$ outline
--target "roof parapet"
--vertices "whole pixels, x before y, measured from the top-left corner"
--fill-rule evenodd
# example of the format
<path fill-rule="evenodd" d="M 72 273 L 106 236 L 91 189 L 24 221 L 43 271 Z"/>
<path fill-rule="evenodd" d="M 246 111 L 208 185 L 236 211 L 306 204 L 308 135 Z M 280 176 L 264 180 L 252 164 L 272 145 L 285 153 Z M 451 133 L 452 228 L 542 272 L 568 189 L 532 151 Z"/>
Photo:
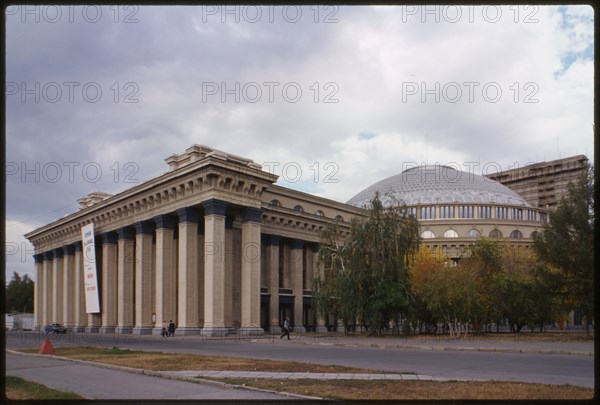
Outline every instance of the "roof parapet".
<path fill-rule="evenodd" d="M 211 157 L 222 160 L 257 169 L 262 169 L 261 165 L 254 162 L 253 160 L 224 152 L 204 145 L 195 144 L 186 149 L 185 153 L 181 154 L 174 154 L 164 160 L 169 166 L 172 171 L 198 161 Z"/>
<path fill-rule="evenodd" d="M 108 193 L 102 192 L 93 192 L 85 196 L 76 200 L 79 204 L 79 209 L 84 209 L 92 206 L 112 196 L 113 195 Z"/>

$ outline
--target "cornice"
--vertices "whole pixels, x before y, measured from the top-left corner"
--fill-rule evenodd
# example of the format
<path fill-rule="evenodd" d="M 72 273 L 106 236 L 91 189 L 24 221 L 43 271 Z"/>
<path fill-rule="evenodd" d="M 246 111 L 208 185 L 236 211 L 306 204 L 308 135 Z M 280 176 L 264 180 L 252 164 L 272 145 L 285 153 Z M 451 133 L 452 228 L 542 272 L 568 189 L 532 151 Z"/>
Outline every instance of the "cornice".
<path fill-rule="evenodd" d="M 209 157 L 202 161 L 195 162 L 108 198 L 91 207 L 85 208 L 26 234 L 25 237 L 29 239 L 37 249 L 79 239 L 78 234 L 82 226 L 93 222 L 97 228 L 96 231 L 107 232 L 140 220 L 146 220 L 158 215 L 172 213 L 177 209 L 187 206 L 197 205 L 206 200 L 222 194 L 231 195 L 236 202 L 246 202 L 250 206 L 260 206 L 260 198 L 263 193 L 278 176 L 250 167 L 240 167 L 232 163 Z"/>

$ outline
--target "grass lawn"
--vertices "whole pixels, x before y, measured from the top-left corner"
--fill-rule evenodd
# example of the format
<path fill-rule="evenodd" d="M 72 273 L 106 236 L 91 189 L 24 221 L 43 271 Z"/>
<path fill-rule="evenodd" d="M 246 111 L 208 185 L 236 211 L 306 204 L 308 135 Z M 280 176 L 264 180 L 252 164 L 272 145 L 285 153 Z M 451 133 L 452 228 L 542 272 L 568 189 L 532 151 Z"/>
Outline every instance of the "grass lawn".
<path fill-rule="evenodd" d="M 541 384 L 506 382 L 475 382 L 453 381 L 446 382 L 424 381 L 376 381 L 354 380 L 271 380 L 249 379 L 215 379 L 211 379 L 232 384 L 249 386 L 278 391 L 283 391 L 331 399 L 356 400 L 437 400 L 441 399 L 506 400 L 560 400 L 591 399 L 594 393 L 593 389 L 577 387 L 566 385 L 561 386 Z"/>
<path fill-rule="evenodd" d="M 63 400 L 84 399 L 84 398 L 74 393 L 61 391 L 50 388 L 44 385 L 28 381 L 18 377 L 10 376 L 5 376 L 6 392 L 6 398 L 10 400 Z"/>

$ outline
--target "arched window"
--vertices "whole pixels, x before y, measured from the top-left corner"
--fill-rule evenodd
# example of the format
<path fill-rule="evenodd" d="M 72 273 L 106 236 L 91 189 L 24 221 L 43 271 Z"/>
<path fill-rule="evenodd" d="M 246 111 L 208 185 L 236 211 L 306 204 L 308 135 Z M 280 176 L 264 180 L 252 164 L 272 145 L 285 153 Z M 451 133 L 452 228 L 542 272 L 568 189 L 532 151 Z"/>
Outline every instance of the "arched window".
<path fill-rule="evenodd" d="M 428 230 L 426 230 L 422 232 L 421 235 L 422 238 L 425 239 L 435 238 L 435 234 L 432 232 Z"/>
<path fill-rule="evenodd" d="M 444 238 L 458 238 L 458 234 L 455 230 L 451 229 L 448 229 L 444 234 Z"/>
<path fill-rule="evenodd" d="M 502 238 L 503 236 L 502 232 L 500 230 L 496 229 L 495 229 L 491 231 L 489 235 L 490 238 Z"/>
<path fill-rule="evenodd" d="M 324 215 L 323 211 L 319 210 L 318 209 L 315 213 L 315 215 L 322 217 L 324 216 Z"/>
<path fill-rule="evenodd" d="M 270 203 L 273 207 L 274 206 L 280 207 L 281 205 L 281 204 L 278 199 L 274 199 L 273 200 L 272 199 Z"/>
<path fill-rule="evenodd" d="M 302 206 L 300 205 L 296 205 L 295 207 L 294 205 L 294 210 L 300 212 L 304 212 L 304 210 Z"/>
<path fill-rule="evenodd" d="M 468 231 L 466 236 L 470 238 L 477 238 L 481 237 L 481 234 L 478 230 L 474 229 L 470 229 L 472 230 Z"/>
<path fill-rule="evenodd" d="M 521 239 L 523 238 L 523 234 L 519 230 L 515 230 L 511 232 L 510 237 L 510 238 L 515 239 Z"/>
<path fill-rule="evenodd" d="M 337 215 L 335 218 L 335 221 L 342 222 L 343 222 L 343 217 L 341 215 Z"/>
<path fill-rule="evenodd" d="M 534 239 L 538 237 L 539 236 L 539 232 L 537 231 L 533 231 L 530 236 L 531 239 Z"/>

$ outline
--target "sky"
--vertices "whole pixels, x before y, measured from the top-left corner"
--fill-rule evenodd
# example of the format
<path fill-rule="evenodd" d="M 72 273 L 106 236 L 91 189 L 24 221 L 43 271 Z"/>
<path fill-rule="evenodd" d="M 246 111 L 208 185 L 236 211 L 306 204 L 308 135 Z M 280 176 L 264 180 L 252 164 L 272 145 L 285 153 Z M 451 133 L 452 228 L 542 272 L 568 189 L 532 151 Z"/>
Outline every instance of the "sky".
<path fill-rule="evenodd" d="M 344 202 L 371 184 L 420 164 L 448 164 L 479 175 L 583 153 L 593 162 L 593 38 L 594 12 L 590 6 L 512 6 L 508 7 L 440 6 L 231 6 L 165 7 L 147 6 L 14 6 L 6 8 L 6 281 L 15 272 L 34 278 L 33 248 L 22 235 L 78 210 L 77 199 L 95 191 L 118 193 L 168 171 L 164 159 L 197 143 L 255 160 L 264 169 L 280 176 L 276 184 Z"/>

